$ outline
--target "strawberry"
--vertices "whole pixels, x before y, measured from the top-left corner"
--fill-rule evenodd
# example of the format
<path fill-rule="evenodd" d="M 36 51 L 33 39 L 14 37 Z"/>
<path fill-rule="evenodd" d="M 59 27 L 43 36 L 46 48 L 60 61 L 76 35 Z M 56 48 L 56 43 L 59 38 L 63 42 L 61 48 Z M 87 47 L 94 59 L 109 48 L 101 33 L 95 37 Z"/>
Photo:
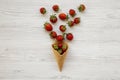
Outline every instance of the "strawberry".
<path fill-rule="evenodd" d="M 45 30 L 48 31 L 52 31 L 53 29 L 52 25 L 50 23 L 46 22 L 44 25 Z"/>
<path fill-rule="evenodd" d="M 83 12 L 86 8 L 84 4 L 81 4 L 78 8 L 79 12 Z"/>
<path fill-rule="evenodd" d="M 58 49 L 58 51 L 60 54 L 61 56 L 63 53 L 62 49 Z"/>
<path fill-rule="evenodd" d="M 66 25 L 60 25 L 59 30 L 63 32 L 67 31 L 66 30 Z"/>
<path fill-rule="evenodd" d="M 72 33 L 68 33 L 66 36 L 66 37 L 68 40 L 72 40 L 73 38 L 73 37 Z"/>
<path fill-rule="evenodd" d="M 68 20 L 68 15 L 67 15 L 64 13 L 60 13 L 59 16 L 60 19 L 63 20 Z"/>
<path fill-rule="evenodd" d="M 57 33 L 55 31 L 51 31 L 50 34 L 51 39 L 52 38 L 56 38 L 57 37 Z"/>
<path fill-rule="evenodd" d="M 76 14 L 76 13 L 74 9 L 70 9 L 69 12 L 69 13 L 73 18 Z"/>
<path fill-rule="evenodd" d="M 58 45 L 57 44 L 53 44 L 53 48 L 56 50 L 58 50 Z"/>
<path fill-rule="evenodd" d="M 63 43 L 62 45 L 62 43 L 58 43 L 58 47 L 61 48 L 62 48 Z"/>
<path fill-rule="evenodd" d="M 45 14 L 46 12 L 46 10 L 43 6 L 41 9 L 40 7 L 40 12 L 41 14 Z"/>
<path fill-rule="evenodd" d="M 52 9 L 56 12 L 60 11 L 59 10 L 59 6 L 56 4 L 54 5 L 53 5 Z"/>
<path fill-rule="evenodd" d="M 56 38 L 57 41 L 63 41 L 64 39 L 63 35 L 58 35 Z"/>
<path fill-rule="evenodd" d="M 68 26 L 70 27 L 74 26 L 74 21 L 70 21 L 72 20 L 68 21 Z"/>
<path fill-rule="evenodd" d="M 50 18 L 50 22 L 52 23 L 56 23 L 57 21 L 57 17 L 55 15 L 51 15 Z"/>
<path fill-rule="evenodd" d="M 80 17 L 76 17 L 74 20 L 75 25 L 76 24 L 79 24 L 80 22 Z"/>
<path fill-rule="evenodd" d="M 67 45 L 65 44 L 63 44 L 62 49 L 64 53 L 67 49 Z"/>

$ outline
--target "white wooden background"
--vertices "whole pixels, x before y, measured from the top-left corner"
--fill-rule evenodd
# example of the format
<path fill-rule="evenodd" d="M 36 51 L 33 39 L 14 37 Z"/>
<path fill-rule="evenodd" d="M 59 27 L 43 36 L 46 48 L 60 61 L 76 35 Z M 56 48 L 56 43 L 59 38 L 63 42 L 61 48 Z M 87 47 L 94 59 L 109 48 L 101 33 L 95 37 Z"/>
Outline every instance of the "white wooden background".
<path fill-rule="evenodd" d="M 0 0 L 0 80 L 120 80 L 120 0 Z M 62 72 L 59 72 L 58 68 L 53 55 L 51 49 L 52 40 L 50 40 L 48 34 L 44 31 L 43 26 L 44 21 L 46 21 L 46 18 L 42 17 L 39 13 L 39 9 L 41 6 L 45 6 L 47 8 L 48 12 L 52 11 L 50 7 L 51 6 L 56 3 L 59 4 L 61 8 L 63 11 L 67 11 L 71 8 L 76 8 L 80 3 L 84 3 L 87 7 L 87 10 L 82 14 L 80 13 L 81 18 L 81 22 L 80 26 L 76 26 L 73 30 L 69 30 L 74 33 L 75 37 L 74 41 L 70 42 L 69 43 L 70 49 Z"/>

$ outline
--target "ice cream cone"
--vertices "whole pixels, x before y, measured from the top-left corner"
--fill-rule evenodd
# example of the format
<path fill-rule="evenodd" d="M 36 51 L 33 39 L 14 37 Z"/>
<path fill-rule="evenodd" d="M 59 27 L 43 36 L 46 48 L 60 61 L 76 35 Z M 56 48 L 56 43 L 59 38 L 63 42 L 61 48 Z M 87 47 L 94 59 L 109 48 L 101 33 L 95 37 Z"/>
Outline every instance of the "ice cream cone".
<path fill-rule="evenodd" d="M 58 65 L 59 70 L 62 71 L 63 66 L 65 58 L 66 58 L 67 53 L 68 49 L 68 44 L 64 42 L 64 44 L 66 44 L 67 45 L 67 49 L 62 55 L 56 50 L 52 47 L 53 52 L 57 63 Z M 56 44 L 55 42 L 54 44 Z"/>

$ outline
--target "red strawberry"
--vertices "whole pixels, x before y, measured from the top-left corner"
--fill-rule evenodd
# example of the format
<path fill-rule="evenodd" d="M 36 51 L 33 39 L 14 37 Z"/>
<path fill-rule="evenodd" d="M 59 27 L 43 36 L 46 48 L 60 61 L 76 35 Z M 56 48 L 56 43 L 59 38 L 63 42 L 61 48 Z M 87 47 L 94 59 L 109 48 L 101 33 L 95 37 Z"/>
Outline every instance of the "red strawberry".
<path fill-rule="evenodd" d="M 52 9 L 56 12 L 59 11 L 59 7 L 56 3 L 56 5 L 53 5 Z"/>
<path fill-rule="evenodd" d="M 58 43 L 58 47 L 61 48 L 62 48 L 63 43 L 62 45 L 62 43 Z"/>
<path fill-rule="evenodd" d="M 57 21 L 57 17 L 55 15 L 51 15 L 50 18 L 50 22 L 52 23 L 56 23 Z"/>
<path fill-rule="evenodd" d="M 41 14 L 45 14 L 46 12 L 46 10 L 43 6 L 41 9 L 40 7 L 40 12 Z"/>
<path fill-rule="evenodd" d="M 74 26 L 74 21 L 70 21 L 72 20 L 68 21 L 68 26 L 70 27 Z"/>
<path fill-rule="evenodd" d="M 74 9 L 70 9 L 69 12 L 69 13 L 73 18 L 76 14 L 76 13 Z"/>
<path fill-rule="evenodd" d="M 66 30 L 66 25 L 60 25 L 59 30 L 63 32 L 67 31 Z"/>
<path fill-rule="evenodd" d="M 79 24 L 80 22 L 80 17 L 76 17 L 74 20 L 75 25 L 76 24 Z"/>
<path fill-rule="evenodd" d="M 63 41 L 64 39 L 63 35 L 58 35 L 56 38 L 57 41 Z"/>
<path fill-rule="evenodd" d="M 62 49 L 64 53 L 67 49 L 67 45 L 65 44 L 63 44 Z"/>
<path fill-rule="evenodd" d="M 57 37 L 57 33 L 55 31 L 51 31 L 53 32 L 50 32 L 50 37 L 52 38 L 56 38 Z"/>
<path fill-rule="evenodd" d="M 66 36 L 66 37 L 68 40 L 72 40 L 73 38 L 73 37 L 72 33 L 68 33 Z"/>
<path fill-rule="evenodd" d="M 51 24 L 47 22 L 44 24 L 44 27 L 46 31 L 52 31 L 53 28 Z"/>
<path fill-rule="evenodd" d="M 60 19 L 63 20 L 67 20 L 68 19 L 68 15 L 67 15 L 64 13 L 60 13 L 59 16 Z"/>
<path fill-rule="evenodd" d="M 78 8 L 79 12 L 83 12 L 86 8 L 84 4 L 81 4 Z"/>

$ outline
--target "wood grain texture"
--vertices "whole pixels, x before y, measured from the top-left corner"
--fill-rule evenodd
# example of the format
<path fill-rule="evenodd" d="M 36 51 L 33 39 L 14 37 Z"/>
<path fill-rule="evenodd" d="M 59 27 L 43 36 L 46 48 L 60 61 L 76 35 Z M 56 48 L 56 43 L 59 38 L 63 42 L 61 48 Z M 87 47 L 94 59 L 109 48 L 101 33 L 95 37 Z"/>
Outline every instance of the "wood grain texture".
<path fill-rule="evenodd" d="M 59 0 L 0 0 L 0 80 L 120 80 L 120 24 L 120 0 L 63 0 L 65 1 Z M 84 3 L 87 7 L 87 9 L 83 14 L 81 13 L 77 16 L 81 15 L 81 22 L 80 26 L 76 26 L 73 30 L 69 29 L 70 32 L 74 32 L 75 37 L 74 41 L 70 42 L 69 45 L 70 46 L 66 61 L 64 65 L 63 71 L 61 72 L 58 71 L 58 68 L 53 55 L 52 53 L 51 46 L 52 42 L 49 38 L 48 34 L 44 31 L 43 27 L 43 23 L 48 20 L 39 14 L 39 8 L 44 5 L 47 9 L 49 15 L 50 13 L 49 12 L 53 10 L 49 7 L 56 3 L 60 5 L 63 12 L 65 12 L 72 8 L 76 9 L 76 6 L 80 4 L 80 3 Z M 48 18 L 48 15 L 44 16 Z"/>

